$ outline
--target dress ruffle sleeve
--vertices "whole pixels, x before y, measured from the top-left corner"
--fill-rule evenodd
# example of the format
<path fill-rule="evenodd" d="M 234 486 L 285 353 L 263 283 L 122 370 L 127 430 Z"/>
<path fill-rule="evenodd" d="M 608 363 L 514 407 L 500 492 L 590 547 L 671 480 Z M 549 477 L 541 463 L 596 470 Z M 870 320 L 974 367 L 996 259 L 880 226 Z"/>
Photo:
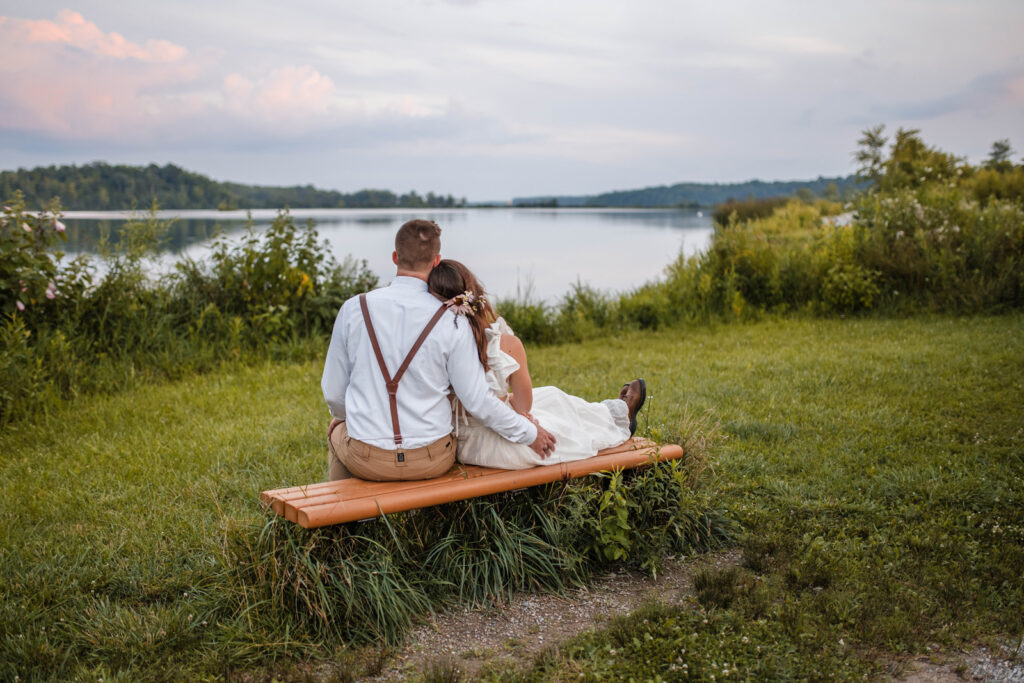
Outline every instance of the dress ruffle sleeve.
<path fill-rule="evenodd" d="M 500 399 L 508 394 L 508 377 L 520 368 L 519 363 L 508 354 L 501 350 L 500 343 L 502 335 L 514 335 L 513 331 L 503 318 L 499 317 L 485 330 L 487 341 L 486 349 L 489 368 L 486 373 L 486 380 L 490 388 Z"/>

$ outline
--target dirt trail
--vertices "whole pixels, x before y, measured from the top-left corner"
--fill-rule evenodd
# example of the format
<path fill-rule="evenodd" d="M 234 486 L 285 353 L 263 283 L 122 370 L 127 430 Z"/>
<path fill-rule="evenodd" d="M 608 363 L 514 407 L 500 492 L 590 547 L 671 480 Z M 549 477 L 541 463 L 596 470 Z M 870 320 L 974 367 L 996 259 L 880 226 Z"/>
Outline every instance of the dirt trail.
<path fill-rule="evenodd" d="M 364 681 L 396 681 L 420 677 L 424 669 L 436 663 L 456 666 L 466 678 L 471 678 L 483 667 L 519 668 L 529 665 L 544 648 L 560 643 L 586 630 L 598 627 L 611 618 L 628 614 L 645 603 L 687 604 L 698 610 L 693 587 L 693 577 L 701 569 L 711 567 L 720 569 L 739 564 L 741 553 L 737 548 L 667 562 L 656 580 L 639 572 L 618 571 L 599 577 L 590 588 L 573 591 L 562 597 L 544 594 L 521 594 L 506 604 L 488 609 L 453 611 L 438 615 L 412 632 L 379 673 Z M 1002 681 L 1024 683 L 1024 643 L 1004 645 L 997 654 L 981 646 L 969 652 L 953 653 L 938 652 L 890 662 L 888 680 L 903 683 L 948 683 L 968 681 Z"/>
<path fill-rule="evenodd" d="M 729 550 L 678 560 L 668 560 L 656 579 L 640 573 L 621 571 L 602 576 L 590 588 L 577 590 L 564 597 L 529 594 L 516 597 L 510 603 L 490 609 L 454 611 L 440 615 L 414 631 L 379 675 L 365 681 L 398 681 L 438 660 L 454 663 L 463 672 L 471 676 L 485 664 L 507 667 L 518 667 L 528 663 L 545 647 L 564 641 L 613 617 L 628 614 L 646 602 L 685 603 L 693 600 L 692 576 L 701 568 L 730 566 L 738 563 L 741 554 L 736 550 Z"/>

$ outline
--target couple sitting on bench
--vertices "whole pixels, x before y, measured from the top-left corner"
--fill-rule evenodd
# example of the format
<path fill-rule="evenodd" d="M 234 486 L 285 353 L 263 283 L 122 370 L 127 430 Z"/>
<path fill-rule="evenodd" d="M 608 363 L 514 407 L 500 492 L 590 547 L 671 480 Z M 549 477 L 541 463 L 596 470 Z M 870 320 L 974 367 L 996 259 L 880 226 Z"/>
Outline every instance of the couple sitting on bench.
<path fill-rule="evenodd" d="M 496 316 L 475 276 L 459 262 L 440 259 L 440 228 L 433 222 L 419 219 L 406 222 L 396 235 L 393 259 L 398 271 L 391 285 L 345 301 L 336 319 L 323 373 L 322 390 L 333 419 L 328 429 L 330 481 L 353 477 L 377 481 L 419 480 L 440 477 L 458 462 L 502 469 L 521 469 L 587 458 L 628 440 L 636 428 L 636 415 L 646 399 L 645 381 L 638 378 L 622 386 L 618 397 L 592 404 L 553 387 L 532 387 L 523 345 L 503 319 Z"/>

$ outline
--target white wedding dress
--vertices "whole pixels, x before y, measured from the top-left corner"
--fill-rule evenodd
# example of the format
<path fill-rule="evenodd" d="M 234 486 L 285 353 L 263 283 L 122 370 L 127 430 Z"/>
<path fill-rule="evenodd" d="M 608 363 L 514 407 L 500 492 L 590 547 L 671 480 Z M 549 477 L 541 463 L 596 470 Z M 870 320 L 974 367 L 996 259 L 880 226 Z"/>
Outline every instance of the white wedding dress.
<path fill-rule="evenodd" d="M 630 438 L 628 411 L 625 402 L 619 399 L 611 399 L 597 403 L 591 403 L 551 386 L 533 387 L 533 403 L 531 413 L 541 426 L 553 434 L 556 440 L 555 452 L 543 459 L 528 446 L 510 442 L 469 415 L 458 405 L 456 409 L 457 458 L 461 463 L 504 469 L 523 469 L 539 465 L 547 465 L 593 457 L 599 450 L 621 444 Z M 514 333 L 503 318 L 498 318 L 486 331 L 488 368 L 486 375 L 487 384 L 499 398 L 507 401 L 509 394 L 508 377 L 520 368 L 519 363 L 500 348 L 501 335 Z"/>

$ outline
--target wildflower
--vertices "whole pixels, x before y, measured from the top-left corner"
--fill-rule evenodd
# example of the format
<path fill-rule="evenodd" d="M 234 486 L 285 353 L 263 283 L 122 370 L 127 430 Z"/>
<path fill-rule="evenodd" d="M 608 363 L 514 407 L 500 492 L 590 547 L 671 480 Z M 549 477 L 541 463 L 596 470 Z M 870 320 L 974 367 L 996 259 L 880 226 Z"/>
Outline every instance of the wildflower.
<path fill-rule="evenodd" d="M 25 306 L 20 300 L 16 300 L 16 306 L 19 311 L 23 311 L 25 310 Z"/>
<path fill-rule="evenodd" d="M 51 281 L 48 285 L 45 294 L 48 299 L 53 300 L 56 296 L 57 291 L 55 283 Z"/>
<path fill-rule="evenodd" d="M 32 232 L 32 228 L 30 227 L 28 223 L 22 223 L 23 228 L 26 232 L 30 233 Z"/>
<path fill-rule="evenodd" d="M 56 229 L 59 233 L 64 233 L 67 227 L 59 220 L 55 218 L 54 221 L 54 225 Z"/>
<path fill-rule="evenodd" d="M 462 315 L 471 316 L 481 308 L 487 297 L 481 296 L 477 297 L 474 293 L 467 291 L 445 301 L 445 305 L 457 315 Z"/>
<path fill-rule="evenodd" d="M 895 234 L 896 239 L 899 239 L 905 236 L 905 233 L 902 229 Z"/>

